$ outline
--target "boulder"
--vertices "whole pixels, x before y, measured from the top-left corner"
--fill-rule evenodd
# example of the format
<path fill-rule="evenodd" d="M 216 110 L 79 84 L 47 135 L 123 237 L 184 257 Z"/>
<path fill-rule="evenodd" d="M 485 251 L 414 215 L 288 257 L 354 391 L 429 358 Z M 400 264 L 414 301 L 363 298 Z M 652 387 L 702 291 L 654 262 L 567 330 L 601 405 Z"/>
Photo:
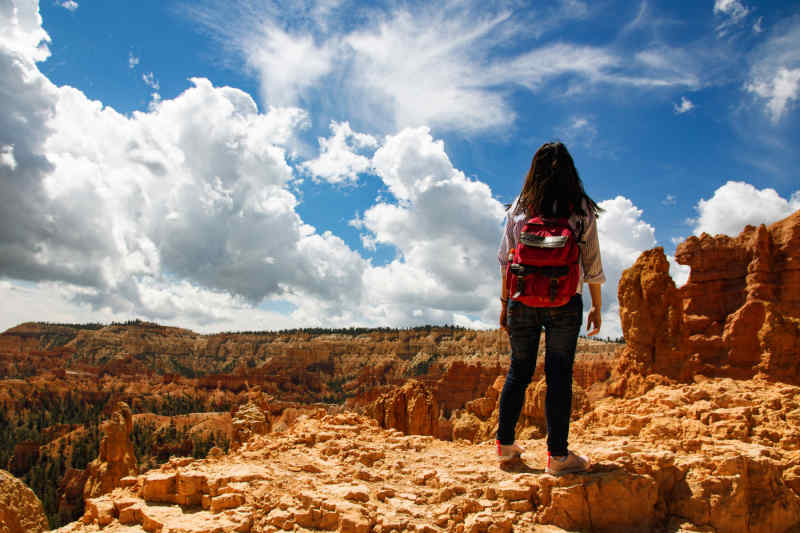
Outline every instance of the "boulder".
<path fill-rule="evenodd" d="M 50 530 L 41 501 L 23 482 L 4 470 L 0 470 L 0 533 L 37 533 Z"/>

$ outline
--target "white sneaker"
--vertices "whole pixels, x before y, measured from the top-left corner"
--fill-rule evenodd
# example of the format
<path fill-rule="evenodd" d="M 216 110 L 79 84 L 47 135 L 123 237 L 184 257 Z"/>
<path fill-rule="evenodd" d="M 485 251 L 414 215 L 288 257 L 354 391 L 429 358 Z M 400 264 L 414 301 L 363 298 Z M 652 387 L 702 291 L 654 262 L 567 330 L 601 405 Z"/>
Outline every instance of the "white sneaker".
<path fill-rule="evenodd" d="M 572 452 L 568 452 L 568 455 L 561 459 L 551 456 L 548 452 L 548 459 L 547 466 L 545 470 L 548 474 L 558 475 L 570 473 L 577 473 L 587 471 L 591 465 L 591 462 L 587 456 L 578 455 Z"/>
<path fill-rule="evenodd" d="M 499 440 L 496 439 L 498 460 L 501 464 L 515 459 L 521 456 L 521 454 L 525 451 L 516 441 L 510 445 L 502 445 Z"/>

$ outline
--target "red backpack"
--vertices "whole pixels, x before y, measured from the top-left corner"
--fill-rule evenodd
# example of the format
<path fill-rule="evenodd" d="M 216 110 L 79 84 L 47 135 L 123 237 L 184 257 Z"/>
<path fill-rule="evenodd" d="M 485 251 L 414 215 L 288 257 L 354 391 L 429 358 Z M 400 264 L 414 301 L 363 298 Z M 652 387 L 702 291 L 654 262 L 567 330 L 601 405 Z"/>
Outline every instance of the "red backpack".
<path fill-rule="evenodd" d="M 579 260 L 580 254 L 578 244 L 580 238 L 571 227 L 567 218 L 547 218 L 535 216 L 528 220 L 522 229 L 519 242 L 514 253 L 513 262 L 509 261 L 506 273 L 507 287 L 511 298 L 531 307 L 557 307 L 565 305 L 576 292 L 579 278 Z"/>

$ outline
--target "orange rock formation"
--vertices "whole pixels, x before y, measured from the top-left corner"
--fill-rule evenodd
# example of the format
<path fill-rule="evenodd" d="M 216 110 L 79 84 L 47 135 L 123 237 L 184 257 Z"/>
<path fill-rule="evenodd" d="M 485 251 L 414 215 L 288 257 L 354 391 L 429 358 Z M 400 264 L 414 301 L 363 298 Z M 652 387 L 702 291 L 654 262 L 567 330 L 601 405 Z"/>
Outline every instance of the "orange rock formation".
<path fill-rule="evenodd" d="M 38 533 L 50 530 L 41 502 L 31 490 L 22 482 L 6 471 L 0 469 L 0 533 Z"/>
<path fill-rule="evenodd" d="M 632 393 L 642 392 L 643 377 L 654 374 L 685 382 L 698 374 L 709 376 L 726 376 L 744 379 L 759 375 L 793 384 L 800 384 L 800 366 L 797 361 L 800 350 L 800 211 L 770 226 L 748 227 L 736 238 L 721 235 L 692 237 L 677 247 L 676 256 L 677 262 L 692 267 L 686 286 L 676 288 L 668 273 L 668 264 L 661 248 L 645 252 L 632 267 L 624 272 L 619 284 L 620 315 L 627 345 L 623 353 L 621 365 L 616 371 L 617 381 L 614 391 L 623 394 L 629 381 Z M 651 378 L 648 387 L 657 382 L 657 378 Z"/>
<path fill-rule="evenodd" d="M 406 434 L 423 435 L 437 435 L 439 414 L 439 406 L 434 393 L 423 384 L 415 380 L 411 380 L 403 386 L 381 395 L 368 409 L 369 414 L 384 428 L 394 428 Z"/>
<path fill-rule="evenodd" d="M 87 480 L 83 490 L 84 498 L 93 498 L 109 492 L 119 485 L 121 478 L 137 474 L 137 464 L 134 449 L 130 437 L 133 427 L 132 413 L 128 405 L 123 402 L 119 402 L 110 419 L 104 422 L 101 427 L 104 435 L 100 443 L 99 456 L 87 466 Z"/>

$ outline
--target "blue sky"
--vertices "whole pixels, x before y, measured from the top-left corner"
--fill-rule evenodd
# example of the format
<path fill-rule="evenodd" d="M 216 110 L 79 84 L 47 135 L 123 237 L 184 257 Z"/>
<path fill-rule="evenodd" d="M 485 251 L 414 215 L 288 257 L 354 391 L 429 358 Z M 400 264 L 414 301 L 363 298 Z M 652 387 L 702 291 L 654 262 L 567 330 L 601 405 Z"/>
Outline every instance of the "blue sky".
<path fill-rule="evenodd" d="M 499 311 L 496 255 L 504 204 L 513 200 L 538 145 L 559 138 L 570 148 L 589 194 L 606 208 L 599 229 L 606 273 L 603 337 L 620 335 L 616 291 L 618 276 L 643 250 L 659 245 L 671 256 L 679 240 L 700 232 L 737 234 L 746 224 L 771 223 L 800 208 L 798 100 L 800 96 L 800 7 L 796 3 L 717 0 L 688 3 L 560 0 L 553 2 L 357 2 L 334 0 L 282 3 L 259 0 L 119 3 L 84 0 L 0 0 L 0 70 L 4 98 L 0 108 L 0 180 L 5 209 L 0 236 L 0 330 L 24 321 L 111 321 L 137 317 L 208 331 L 296 327 L 444 323 L 491 328 Z M 681 284 L 688 273 L 674 264 L 674 277 Z"/>

